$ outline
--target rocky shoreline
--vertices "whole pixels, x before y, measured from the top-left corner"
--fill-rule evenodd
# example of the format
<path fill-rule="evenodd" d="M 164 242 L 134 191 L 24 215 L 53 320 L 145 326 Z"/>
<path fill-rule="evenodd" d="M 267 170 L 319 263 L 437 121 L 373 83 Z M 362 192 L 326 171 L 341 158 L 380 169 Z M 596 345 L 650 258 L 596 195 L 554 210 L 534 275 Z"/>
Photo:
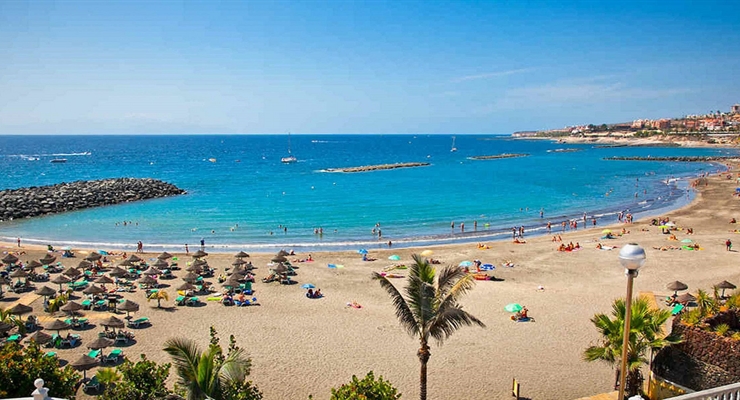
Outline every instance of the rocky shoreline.
<path fill-rule="evenodd" d="M 525 157 L 529 156 L 529 154 L 523 153 L 521 154 L 504 154 L 494 155 L 476 156 L 468 157 L 468 159 L 473 160 L 486 160 L 501 159 L 510 158 Z"/>
<path fill-rule="evenodd" d="M 386 170 L 402 168 L 409 168 L 416 167 L 429 166 L 431 163 L 421 163 L 415 162 L 413 163 L 403 163 L 389 164 L 373 165 L 353 167 L 339 168 L 331 168 L 323 170 L 325 172 L 343 172 L 347 173 L 362 172 L 366 172 L 380 170 Z"/>
<path fill-rule="evenodd" d="M 607 157 L 603 160 L 630 161 L 665 161 L 688 162 L 699 162 L 722 161 L 737 159 L 740 157 L 736 156 L 689 156 L 667 157 L 636 157 L 638 156 L 631 157 L 616 156 L 612 157 Z"/>
<path fill-rule="evenodd" d="M 0 191 L 0 221 L 6 221 L 21 218 L 26 218 L 121 203 L 185 194 L 185 191 L 169 183 L 149 178 L 116 178 L 112 179 L 85 181 L 78 181 L 53 185 L 4 190 Z"/>

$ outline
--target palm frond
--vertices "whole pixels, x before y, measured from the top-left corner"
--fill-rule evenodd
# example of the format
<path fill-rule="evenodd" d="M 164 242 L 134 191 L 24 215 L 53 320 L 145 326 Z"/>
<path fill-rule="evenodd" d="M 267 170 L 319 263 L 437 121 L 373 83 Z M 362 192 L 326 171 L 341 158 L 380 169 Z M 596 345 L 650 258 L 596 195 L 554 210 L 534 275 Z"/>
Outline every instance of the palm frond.
<path fill-rule="evenodd" d="M 244 382 L 251 368 L 251 360 L 242 349 L 238 349 L 231 352 L 226 358 L 221 366 L 220 377 L 222 386 L 228 386 L 230 382 L 236 382 L 240 383 Z"/>
<path fill-rule="evenodd" d="M 420 332 L 420 330 L 414 314 L 411 310 L 406 300 L 394 285 L 385 277 L 377 273 L 373 273 L 373 277 L 379 281 L 381 287 L 386 290 L 390 296 L 395 309 L 395 312 L 397 317 L 406 331 L 412 336 Z"/>
<path fill-rule="evenodd" d="M 176 372 L 180 380 L 180 383 L 192 389 L 194 384 L 197 386 L 199 370 L 199 363 L 202 355 L 195 342 L 189 339 L 179 338 L 172 338 L 165 342 L 164 351 L 172 357 Z M 193 390 L 189 390 L 190 394 L 193 394 Z M 197 396 L 197 389 L 195 391 Z"/>
<path fill-rule="evenodd" d="M 485 327 L 484 323 L 474 316 L 468 313 L 459 307 L 449 307 L 442 310 L 438 310 L 438 312 L 434 319 L 429 323 L 429 334 L 440 344 L 442 344 L 444 340 L 450 336 L 456 331 L 463 326 L 468 326 L 477 325 L 481 327 Z"/>

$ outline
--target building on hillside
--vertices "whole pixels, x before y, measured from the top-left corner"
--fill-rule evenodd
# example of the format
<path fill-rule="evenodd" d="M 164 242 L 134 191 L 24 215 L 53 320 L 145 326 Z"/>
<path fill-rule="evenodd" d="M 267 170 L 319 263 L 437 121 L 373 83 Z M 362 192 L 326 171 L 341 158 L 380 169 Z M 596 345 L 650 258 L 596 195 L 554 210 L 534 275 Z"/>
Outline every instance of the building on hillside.
<path fill-rule="evenodd" d="M 731 113 L 740 113 L 740 104 L 736 104 L 731 107 Z"/>
<path fill-rule="evenodd" d="M 671 125 L 671 121 L 668 119 L 659 119 L 661 120 L 656 120 L 650 121 L 650 126 L 654 129 L 658 129 L 663 130 L 670 129 Z"/>
<path fill-rule="evenodd" d="M 687 119 L 683 121 L 685 128 L 689 130 L 695 130 L 699 128 L 700 126 L 700 121 L 696 119 Z"/>
<path fill-rule="evenodd" d="M 633 129 L 641 129 L 645 126 L 648 121 L 649 120 L 637 119 L 639 120 L 634 120 L 630 127 Z"/>

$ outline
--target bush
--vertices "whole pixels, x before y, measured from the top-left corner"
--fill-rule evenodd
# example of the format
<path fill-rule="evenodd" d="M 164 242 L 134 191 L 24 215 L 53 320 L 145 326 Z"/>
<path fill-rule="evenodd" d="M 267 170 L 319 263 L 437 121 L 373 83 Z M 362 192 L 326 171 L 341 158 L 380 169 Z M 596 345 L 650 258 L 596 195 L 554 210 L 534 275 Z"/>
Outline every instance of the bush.
<path fill-rule="evenodd" d="M 43 379 L 51 396 L 61 398 L 74 399 L 75 393 L 75 385 L 81 376 L 68 365 L 61 369 L 57 358 L 46 357 L 35 342 L 31 341 L 24 349 L 15 343 L 8 343 L 0 348 L 0 398 L 29 397 L 35 389 L 34 381 L 39 378 Z"/>
<path fill-rule="evenodd" d="M 401 394 L 398 393 L 396 388 L 389 382 L 384 380 L 382 376 L 375 380 L 374 374 L 371 370 L 361 381 L 354 374 L 350 383 L 343 385 L 337 389 L 331 388 L 331 400 L 395 400 L 401 398 Z"/>
<path fill-rule="evenodd" d="M 730 331 L 730 326 L 727 324 L 722 323 L 724 324 L 718 324 L 714 329 L 715 333 L 719 335 L 720 336 L 726 336 Z"/>
<path fill-rule="evenodd" d="M 120 382 L 115 385 L 107 385 L 100 399 L 105 400 L 149 400 L 162 399 L 171 393 L 166 387 L 165 383 L 169 375 L 170 363 L 159 365 L 155 362 L 147 360 L 145 355 L 141 354 L 141 360 L 135 363 L 125 359 L 123 363 L 117 369 L 121 376 Z"/>

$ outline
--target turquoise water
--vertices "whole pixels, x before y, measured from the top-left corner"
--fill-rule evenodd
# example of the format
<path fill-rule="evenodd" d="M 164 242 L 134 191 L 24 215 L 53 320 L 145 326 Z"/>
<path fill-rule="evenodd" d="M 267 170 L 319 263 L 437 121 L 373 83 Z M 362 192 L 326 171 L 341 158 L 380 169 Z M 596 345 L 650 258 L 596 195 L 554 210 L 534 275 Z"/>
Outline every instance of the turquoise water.
<path fill-rule="evenodd" d="M 515 140 L 505 136 L 456 135 L 457 152 L 451 152 L 451 135 L 291 135 L 292 153 L 300 160 L 292 165 L 279 162 L 288 152 L 288 135 L 195 136 L 0 136 L 0 189 L 45 185 L 67 181 L 121 177 L 152 177 L 171 182 L 188 191 L 188 195 L 86 210 L 32 219 L 0 223 L 0 237 L 41 243 L 108 248 L 133 248 L 140 239 L 148 250 L 182 250 L 185 243 L 195 246 L 203 239 L 217 250 L 230 251 L 235 248 L 257 251 L 289 247 L 311 249 L 374 248 L 391 239 L 396 247 L 467 240 L 472 241 L 508 236 L 511 227 L 523 225 L 531 232 L 550 220 L 554 223 L 586 214 L 596 216 L 601 224 L 616 222 L 616 211 L 656 214 L 687 202 L 686 179 L 666 184 L 668 178 L 686 178 L 717 170 L 722 166 L 703 163 L 605 161 L 603 157 L 627 155 L 656 156 L 717 155 L 735 154 L 735 150 L 644 147 L 595 148 L 591 145 L 567 145 L 541 140 Z M 428 167 L 357 173 L 326 173 L 323 169 L 400 162 L 430 162 Z M 471 156 L 526 152 L 528 157 L 480 161 L 468 160 Z M 383 237 L 381 242 L 370 231 L 379 222 Z M 575 152 L 547 152 L 564 147 L 580 150 Z M 67 158 L 66 164 L 51 164 L 52 158 Z M 460 233 L 459 222 L 465 222 L 466 233 Z M 323 235 L 313 233 L 321 226 Z"/>

